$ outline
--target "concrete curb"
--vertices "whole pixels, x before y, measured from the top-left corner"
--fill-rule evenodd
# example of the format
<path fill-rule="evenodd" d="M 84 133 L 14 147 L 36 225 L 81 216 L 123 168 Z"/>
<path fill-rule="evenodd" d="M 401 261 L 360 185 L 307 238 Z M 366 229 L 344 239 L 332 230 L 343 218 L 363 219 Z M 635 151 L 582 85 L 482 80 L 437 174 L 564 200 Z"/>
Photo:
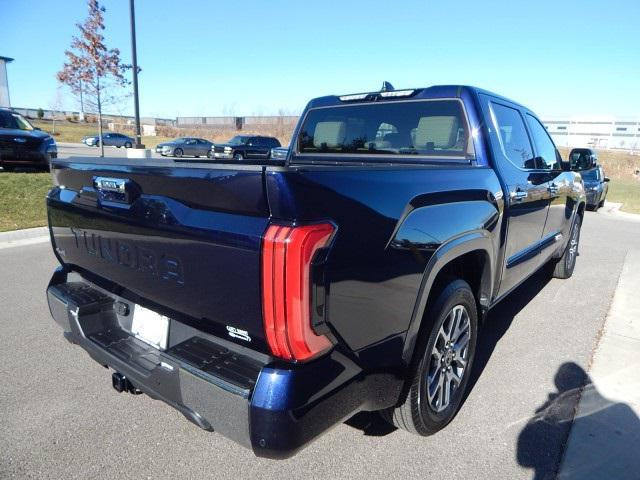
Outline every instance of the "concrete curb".
<path fill-rule="evenodd" d="M 611 202 L 607 201 L 603 207 L 598 210 L 598 213 L 601 214 L 621 219 L 632 221 L 640 222 L 640 214 L 636 214 L 625 212 L 620 211 L 620 208 L 624 205 L 621 203 Z"/>
<path fill-rule="evenodd" d="M 49 241 L 50 237 L 48 227 L 37 227 L 33 228 L 4 232 L 0 232 L 0 249 L 5 248 L 39 243 Z"/>
<path fill-rule="evenodd" d="M 640 468 L 640 456 L 637 449 L 640 442 L 640 371 L 638 367 L 638 353 L 640 349 L 640 296 L 637 289 L 640 284 L 640 250 L 630 250 L 627 255 L 600 342 L 594 354 L 589 375 L 591 382 L 583 390 L 568 439 L 558 479 L 637 479 Z"/>

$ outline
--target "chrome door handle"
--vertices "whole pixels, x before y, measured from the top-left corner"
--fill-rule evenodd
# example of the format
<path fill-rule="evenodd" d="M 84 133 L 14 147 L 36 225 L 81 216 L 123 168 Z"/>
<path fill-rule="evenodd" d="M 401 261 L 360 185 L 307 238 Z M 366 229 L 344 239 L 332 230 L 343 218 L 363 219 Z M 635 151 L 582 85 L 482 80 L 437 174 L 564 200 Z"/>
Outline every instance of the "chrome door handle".
<path fill-rule="evenodd" d="M 515 202 L 519 202 L 527 198 L 529 194 L 525 191 L 517 190 L 518 191 L 514 191 L 510 192 L 510 196 L 511 200 Z"/>

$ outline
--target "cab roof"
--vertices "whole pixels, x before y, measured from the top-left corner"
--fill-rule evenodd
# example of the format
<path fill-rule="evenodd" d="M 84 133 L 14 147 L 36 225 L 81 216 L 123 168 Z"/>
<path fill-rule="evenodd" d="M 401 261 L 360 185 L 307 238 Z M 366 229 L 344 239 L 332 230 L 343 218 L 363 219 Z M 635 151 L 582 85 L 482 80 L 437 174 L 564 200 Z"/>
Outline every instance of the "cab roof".
<path fill-rule="evenodd" d="M 468 85 L 437 85 L 429 87 L 398 89 L 384 92 L 378 91 L 339 95 L 330 95 L 316 98 L 309 102 L 308 108 L 313 108 L 350 103 L 377 101 L 409 99 L 459 98 L 463 98 L 464 94 L 475 96 L 482 94 L 497 98 L 512 104 L 525 108 L 524 106 L 514 101 L 503 96 L 484 89 Z M 404 95 L 400 95 L 401 92 L 411 92 L 410 94 Z"/>

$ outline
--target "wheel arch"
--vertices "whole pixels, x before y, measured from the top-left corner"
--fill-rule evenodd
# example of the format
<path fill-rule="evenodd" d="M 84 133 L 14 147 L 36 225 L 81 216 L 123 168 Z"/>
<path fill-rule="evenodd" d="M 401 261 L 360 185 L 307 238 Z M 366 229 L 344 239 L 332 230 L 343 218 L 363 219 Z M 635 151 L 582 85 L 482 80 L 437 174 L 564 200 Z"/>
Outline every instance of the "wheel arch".
<path fill-rule="evenodd" d="M 476 303 L 480 319 L 488 309 L 491 301 L 494 288 L 494 276 L 495 255 L 492 239 L 488 231 L 474 231 L 453 239 L 441 245 L 434 253 L 425 269 L 418 295 L 406 335 L 403 350 L 403 362 L 410 367 L 414 362 L 415 353 L 425 330 L 428 326 L 428 321 L 425 314 L 428 310 L 430 303 L 434 301 L 448 279 L 457 278 L 467 281 L 470 285 L 476 299 Z"/>

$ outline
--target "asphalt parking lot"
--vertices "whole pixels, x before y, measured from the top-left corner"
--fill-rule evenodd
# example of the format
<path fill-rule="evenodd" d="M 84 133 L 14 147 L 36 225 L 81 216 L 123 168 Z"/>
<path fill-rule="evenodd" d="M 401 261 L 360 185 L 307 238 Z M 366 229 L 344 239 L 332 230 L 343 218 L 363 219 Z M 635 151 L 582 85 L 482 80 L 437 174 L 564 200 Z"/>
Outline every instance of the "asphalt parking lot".
<path fill-rule="evenodd" d="M 540 430 L 528 429 L 528 422 L 549 399 L 564 392 L 558 389 L 556 374 L 568 364 L 587 370 L 613 295 L 628 250 L 639 247 L 640 223 L 587 212 L 582 234 L 580 255 L 574 276 L 568 280 L 547 280 L 541 273 L 534 276 L 493 310 L 480 338 L 472 389 L 461 411 L 448 428 L 433 437 L 423 438 L 387 428 L 372 415 L 360 414 L 326 434 L 293 459 L 278 462 L 255 458 L 252 453 L 218 435 L 201 431 L 168 406 L 147 397 L 116 393 L 111 387 L 110 373 L 90 359 L 82 350 L 67 343 L 48 313 L 44 291 L 56 262 L 47 243 L 0 249 L 0 298 L 5 299 L 1 316 L 4 343 L 0 351 L 0 478 L 298 478 L 535 478 L 544 478 L 557 470 L 570 425 L 565 421 Z M 60 147 L 61 155 L 87 155 L 88 147 Z M 124 149 L 108 149 L 125 156 Z"/>

